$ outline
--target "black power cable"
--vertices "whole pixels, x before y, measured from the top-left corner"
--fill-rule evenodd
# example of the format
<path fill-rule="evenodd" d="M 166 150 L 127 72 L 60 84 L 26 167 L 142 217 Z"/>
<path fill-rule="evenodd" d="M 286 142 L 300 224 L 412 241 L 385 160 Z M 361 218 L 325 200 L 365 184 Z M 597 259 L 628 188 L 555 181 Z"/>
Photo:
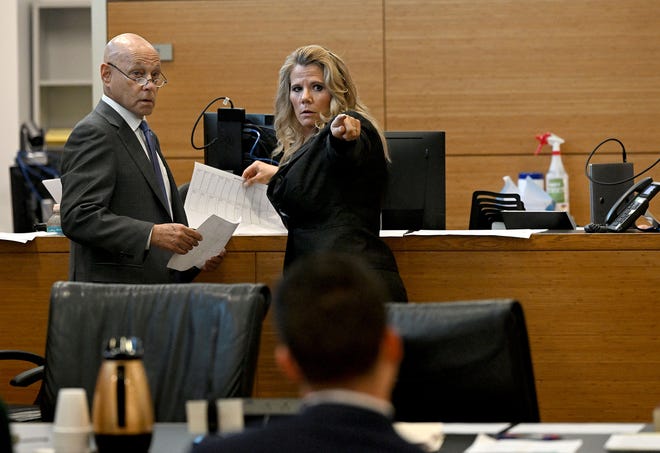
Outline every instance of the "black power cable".
<path fill-rule="evenodd" d="M 637 174 L 625 179 L 619 181 L 611 182 L 599 181 L 592 178 L 588 171 L 588 166 L 591 159 L 599 148 L 606 143 L 612 141 L 616 142 L 621 146 L 622 152 L 622 159 L 623 163 L 626 163 L 626 152 L 624 144 L 620 140 L 616 138 L 609 138 L 604 140 L 600 143 L 592 150 L 587 159 L 585 163 L 585 167 L 584 171 L 586 176 L 591 182 L 603 185 L 617 185 L 625 183 L 631 181 L 647 172 L 660 162 L 660 159 L 657 160 L 652 164 L 648 167 Z"/>
<path fill-rule="evenodd" d="M 225 105 L 229 104 L 231 108 L 235 108 L 233 102 L 230 98 L 225 96 L 221 96 L 212 100 L 207 105 L 202 111 L 197 118 L 193 126 L 191 134 L 191 144 L 194 149 L 199 150 L 206 149 L 216 141 L 216 137 L 208 143 L 202 146 L 196 146 L 194 143 L 194 134 L 197 126 L 200 120 L 211 105 L 219 100 L 223 100 L 223 104 Z"/>

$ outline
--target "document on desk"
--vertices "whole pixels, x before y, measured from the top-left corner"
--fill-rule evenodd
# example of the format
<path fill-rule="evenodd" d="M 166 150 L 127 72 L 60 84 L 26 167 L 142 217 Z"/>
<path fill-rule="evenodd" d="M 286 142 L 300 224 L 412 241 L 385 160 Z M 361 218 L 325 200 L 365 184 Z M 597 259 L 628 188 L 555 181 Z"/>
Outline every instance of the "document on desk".
<path fill-rule="evenodd" d="M 243 177 L 196 162 L 185 202 L 185 208 L 190 227 L 196 228 L 204 222 L 210 215 L 214 214 L 227 221 L 239 224 L 234 234 L 259 235 L 286 234 L 286 230 L 279 216 L 268 199 L 266 193 L 267 186 L 263 184 L 253 184 L 247 188 L 243 184 Z"/>
<path fill-rule="evenodd" d="M 581 423 L 519 423 L 506 432 L 513 434 L 546 434 L 550 433 L 557 434 L 570 434 L 574 435 L 585 434 L 603 434 L 626 433 L 639 433 L 644 427 L 644 423 L 592 423 L 585 422 Z"/>
<path fill-rule="evenodd" d="M 223 249 L 233 234 L 237 227 L 237 223 L 233 223 L 225 220 L 215 215 L 211 215 L 196 229 L 203 237 L 199 244 L 187 253 L 182 255 L 178 254 L 174 254 L 169 261 L 167 267 L 180 271 L 184 271 L 193 267 L 201 268 L 207 260 L 216 255 Z"/>
<path fill-rule="evenodd" d="M 453 422 L 451 423 L 443 423 L 443 432 L 446 434 L 477 434 L 481 433 L 494 435 L 504 431 L 511 426 L 511 423 L 459 423 Z"/>
<path fill-rule="evenodd" d="M 516 439 L 496 439 L 485 434 L 479 434 L 471 446 L 464 453 L 540 453 L 544 452 L 565 453 L 576 453 L 582 444 L 582 440 L 578 439 L 562 440 L 538 440 Z"/>
<path fill-rule="evenodd" d="M 632 434 L 628 433 L 616 434 L 612 434 L 607 441 L 605 445 L 605 450 L 614 452 L 618 451 L 625 452 L 656 452 L 660 451 L 660 433 L 652 432 L 644 432 L 642 433 Z"/>
<path fill-rule="evenodd" d="M 17 233 L 8 233 L 0 232 L 0 241 L 9 241 L 22 243 L 24 244 L 33 240 L 37 237 L 43 237 L 52 236 L 54 237 L 62 235 L 58 233 L 41 231 L 39 232 Z"/>
<path fill-rule="evenodd" d="M 540 233 L 546 231 L 546 229 L 502 229 L 498 230 L 419 230 L 415 231 L 397 230 L 380 230 L 380 237 L 425 236 L 496 236 L 529 239 L 532 234 Z"/>

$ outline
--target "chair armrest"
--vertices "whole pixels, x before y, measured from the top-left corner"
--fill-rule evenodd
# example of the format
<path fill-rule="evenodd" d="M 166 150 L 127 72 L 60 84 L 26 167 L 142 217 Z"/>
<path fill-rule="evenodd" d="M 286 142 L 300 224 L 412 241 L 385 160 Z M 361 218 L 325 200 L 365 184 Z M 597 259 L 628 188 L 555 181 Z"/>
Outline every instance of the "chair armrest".
<path fill-rule="evenodd" d="M 45 358 L 37 354 L 25 351 L 19 350 L 0 350 L 0 360 L 13 360 L 26 361 L 34 364 L 40 366 L 45 364 Z"/>
<path fill-rule="evenodd" d="M 34 383 L 43 379 L 44 373 L 44 367 L 42 364 L 41 366 L 35 367 L 20 373 L 10 380 L 10 385 L 18 387 L 26 387 Z"/>
<path fill-rule="evenodd" d="M 18 387 L 26 387 L 42 379 L 44 374 L 44 367 L 45 361 L 44 357 L 34 353 L 18 350 L 0 350 L 0 360 L 13 360 L 30 362 L 38 366 L 20 373 L 10 380 L 10 385 Z"/>

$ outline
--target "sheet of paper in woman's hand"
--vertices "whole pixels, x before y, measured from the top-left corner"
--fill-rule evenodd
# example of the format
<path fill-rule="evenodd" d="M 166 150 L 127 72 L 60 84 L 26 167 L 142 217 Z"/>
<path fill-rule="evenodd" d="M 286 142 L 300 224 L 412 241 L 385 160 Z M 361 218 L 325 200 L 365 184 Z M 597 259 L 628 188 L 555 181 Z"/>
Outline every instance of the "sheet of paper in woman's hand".
<path fill-rule="evenodd" d="M 190 251 L 184 255 L 174 254 L 168 263 L 167 267 L 180 271 L 184 271 L 194 266 L 201 268 L 207 260 L 216 255 L 225 247 L 238 225 L 238 223 L 230 222 L 221 218 L 216 215 L 211 215 L 201 224 L 197 230 L 203 237 L 199 244 Z"/>
<path fill-rule="evenodd" d="M 232 222 L 240 222 L 235 234 L 250 234 L 254 235 L 269 234 L 281 234 L 287 232 L 278 214 L 267 197 L 267 185 L 258 183 L 245 187 L 243 177 L 196 162 L 195 163 L 193 174 L 186 197 L 184 206 L 190 226 L 194 228 L 201 224 L 211 213 Z"/>

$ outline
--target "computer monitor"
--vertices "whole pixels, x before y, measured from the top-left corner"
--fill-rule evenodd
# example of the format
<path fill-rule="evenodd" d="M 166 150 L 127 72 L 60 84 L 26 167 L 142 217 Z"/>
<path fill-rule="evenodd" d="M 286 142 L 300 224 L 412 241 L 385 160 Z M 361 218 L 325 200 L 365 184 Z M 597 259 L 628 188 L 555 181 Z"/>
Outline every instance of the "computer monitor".
<path fill-rule="evenodd" d="M 398 230 L 445 229 L 446 220 L 445 171 L 445 131 L 386 131 L 385 135 L 391 159 L 387 189 L 382 211 L 381 228 L 385 230 Z"/>
<path fill-rule="evenodd" d="M 230 108 L 222 108 L 214 112 L 205 112 L 203 120 L 204 134 L 204 164 L 240 175 L 247 166 L 258 159 L 277 164 L 272 160 L 270 154 L 277 144 L 273 127 L 273 114 L 247 114 L 244 109 Z"/>

